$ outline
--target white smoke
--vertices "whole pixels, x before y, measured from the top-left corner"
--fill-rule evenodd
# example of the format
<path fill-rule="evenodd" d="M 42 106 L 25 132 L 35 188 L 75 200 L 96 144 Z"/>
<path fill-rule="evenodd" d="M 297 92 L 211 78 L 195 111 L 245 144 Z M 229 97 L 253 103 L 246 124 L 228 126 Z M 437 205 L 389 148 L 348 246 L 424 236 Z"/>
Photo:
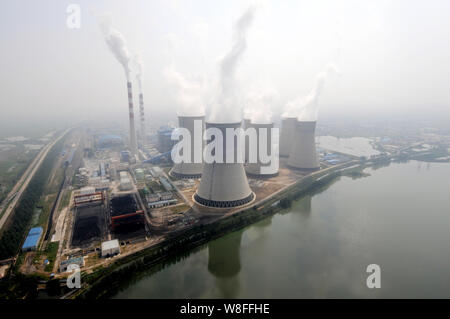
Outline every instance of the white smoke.
<path fill-rule="evenodd" d="M 232 48 L 223 58 L 220 64 L 219 91 L 216 100 L 213 104 L 210 116 L 210 121 L 217 122 L 237 122 L 241 120 L 241 104 L 238 98 L 236 74 L 237 68 L 247 47 L 247 39 L 248 31 L 254 19 L 254 17 L 257 7 L 255 6 L 250 6 L 236 22 L 233 28 Z"/>
<path fill-rule="evenodd" d="M 285 111 L 282 115 L 284 117 L 297 117 L 299 121 L 316 121 L 318 117 L 319 105 L 319 100 L 323 92 L 326 80 L 332 74 L 341 74 L 337 68 L 333 63 L 329 63 L 325 68 L 325 70 L 318 73 L 316 76 L 314 85 L 312 89 L 306 96 L 298 98 L 286 104 Z"/>
<path fill-rule="evenodd" d="M 98 16 L 99 26 L 103 34 L 106 43 L 113 54 L 119 63 L 123 66 L 126 77 L 128 82 L 130 79 L 130 65 L 129 67 L 130 59 L 130 54 L 127 48 L 125 39 L 121 33 L 112 26 L 111 19 L 109 15 L 101 15 L 103 16 Z"/>
<path fill-rule="evenodd" d="M 243 115 L 244 119 L 250 119 L 252 123 L 257 124 L 267 124 L 272 122 L 273 113 L 272 109 L 278 96 L 278 92 L 272 88 L 256 88 L 250 89 L 245 99 Z"/>
<path fill-rule="evenodd" d="M 206 82 L 204 78 L 188 78 L 175 70 L 173 67 L 168 67 L 163 70 L 163 74 L 168 81 L 177 87 L 176 99 L 179 105 L 178 115 L 185 116 L 202 116 L 205 112 L 204 104 L 206 91 Z"/>

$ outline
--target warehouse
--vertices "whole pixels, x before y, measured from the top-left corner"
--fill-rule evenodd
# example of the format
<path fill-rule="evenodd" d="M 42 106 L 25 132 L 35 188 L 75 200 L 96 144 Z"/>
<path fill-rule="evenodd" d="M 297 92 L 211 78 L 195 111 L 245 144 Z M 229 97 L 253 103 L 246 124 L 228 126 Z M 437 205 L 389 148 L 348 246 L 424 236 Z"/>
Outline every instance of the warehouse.
<path fill-rule="evenodd" d="M 116 255 L 120 253 L 120 250 L 119 241 L 116 239 L 108 241 L 105 242 L 102 242 L 101 247 L 101 256 L 104 257 L 108 257 Z"/>
<path fill-rule="evenodd" d="M 40 240 L 43 231 L 42 227 L 37 227 L 30 229 L 30 230 L 26 239 L 22 247 L 22 251 L 25 252 L 29 251 L 36 250 Z"/>

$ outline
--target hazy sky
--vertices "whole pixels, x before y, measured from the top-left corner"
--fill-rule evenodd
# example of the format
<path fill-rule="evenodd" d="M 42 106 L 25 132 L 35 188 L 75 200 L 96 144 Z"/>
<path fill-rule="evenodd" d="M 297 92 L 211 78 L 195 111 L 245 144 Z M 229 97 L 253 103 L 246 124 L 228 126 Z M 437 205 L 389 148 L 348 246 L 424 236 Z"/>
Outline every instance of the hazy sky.
<path fill-rule="evenodd" d="M 92 1 L 61 0 L 27 1 L 5 0 L 0 3 L 0 38 L 2 45 L 0 52 L 1 70 L 0 125 L 10 125 L 34 121 L 115 118 L 120 118 L 126 123 L 128 113 L 124 71 L 108 50 L 94 14 L 110 13 L 113 25 L 124 35 L 131 53 L 140 53 L 143 64 L 143 87 L 147 116 L 163 113 L 174 116 L 178 108 L 177 87 L 163 74 L 169 67 L 190 79 L 205 79 L 207 84 L 217 78 L 220 59 L 230 50 L 233 24 L 249 5 L 243 1 L 220 0 L 188 1 Z M 450 102 L 450 0 L 414 1 L 384 1 L 340 0 L 284 1 L 263 1 L 248 32 L 247 47 L 238 69 L 238 77 L 242 94 L 254 91 L 276 92 L 276 98 L 272 101 L 275 113 L 282 113 L 281 108 L 289 101 L 308 94 L 314 85 L 315 76 L 330 62 L 336 62 L 342 74 L 326 81 L 320 104 L 319 121 L 321 115 L 355 113 L 364 114 L 432 113 L 448 115 Z M 66 8 L 72 2 L 81 6 L 81 29 L 66 28 Z"/>

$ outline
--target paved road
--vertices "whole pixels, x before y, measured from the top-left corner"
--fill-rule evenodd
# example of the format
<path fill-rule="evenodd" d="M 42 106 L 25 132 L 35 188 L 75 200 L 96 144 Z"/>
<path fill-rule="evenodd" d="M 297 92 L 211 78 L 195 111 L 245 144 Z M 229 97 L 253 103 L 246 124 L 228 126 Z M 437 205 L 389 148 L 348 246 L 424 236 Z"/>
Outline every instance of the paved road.
<path fill-rule="evenodd" d="M 15 194 L 14 198 L 10 201 L 9 205 L 7 200 L 4 201 L 6 205 L 8 205 L 5 211 L 0 220 L 0 229 L 2 229 L 21 197 L 26 188 L 38 169 L 41 165 L 50 150 L 70 129 L 67 129 L 55 140 L 46 145 L 39 153 L 32 162 L 20 179 L 13 188 L 10 193 L 11 195 Z M 2 205 L 0 212 L 5 208 Z M 8 199 L 11 199 L 10 195 L 8 195 Z"/>

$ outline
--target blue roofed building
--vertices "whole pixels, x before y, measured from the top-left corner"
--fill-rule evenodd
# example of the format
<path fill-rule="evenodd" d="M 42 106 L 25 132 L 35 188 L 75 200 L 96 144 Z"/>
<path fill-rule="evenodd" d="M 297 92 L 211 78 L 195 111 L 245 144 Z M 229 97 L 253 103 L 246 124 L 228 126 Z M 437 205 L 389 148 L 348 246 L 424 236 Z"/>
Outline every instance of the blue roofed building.
<path fill-rule="evenodd" d="M 43 228 L 41 227 L 35 227 L 31 229 L 30 230 L 26 239 L 22 247 L 22 251 L 25 252 L 30 251 L 38 249 L 37 248 L 43 232 Z"/>

